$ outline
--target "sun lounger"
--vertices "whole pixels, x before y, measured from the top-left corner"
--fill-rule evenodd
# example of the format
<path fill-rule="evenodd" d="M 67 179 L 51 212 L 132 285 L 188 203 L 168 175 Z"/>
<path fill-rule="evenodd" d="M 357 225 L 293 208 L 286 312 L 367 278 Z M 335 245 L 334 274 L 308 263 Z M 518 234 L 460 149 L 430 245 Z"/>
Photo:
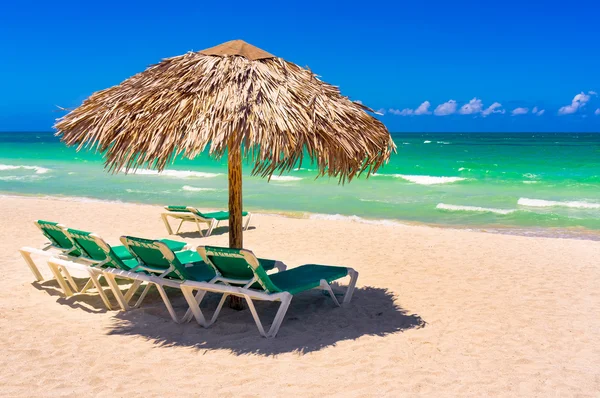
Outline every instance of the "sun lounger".
<path fill-rule="evenodd" d="M 63 230 L 64 226 L 55 222 L 40 220 L 33 222 L 40 230 L 45 237 L 50 241 L 41 248 L 22 247 L 19 251 L 32 272 L 37 281 L 41 281 L 44 279 L 37 266 L 32 258 L 32 254 L 48 257 L 54 256 L 74 260 L 80 256 L 79 252 L 72 242 L 65 234 Z"/>
<path fill-rule="evenodd" d="M 48 262 L 51 269 L 56 276 L 60 286 L 67 297 L 77 293 L 84 293 L 94 285 L 107 308 L 113 309 L 103 290 L 100 279 L 104 274 L 106 269 L 114 268 L 135 274 L 138 262 L 130 252 L 123 246 L 111 246 L 100 237 L 93 233 L 72 229 L 64 228 L 63 233 L 69 239 L 80 254 L 77 262 L 52 257 Z M 139 281 L 139 278 L 135 279 L 133 284 L 124 297 L 119 290 L 116 294 L 112 282 L 117 283 L 112 279 L 106 278 L 122 309 L 127 310 L 129 301 L 143 281 Z M 82 289 L 79 289 L 69 271 L 74 269 L 88 273 L 89 279 Z M 163 242 L 174 251 L 182 250 L 187 245 L 183 242 L 164 239 Z M 140 304 L 141 300 L 136 305 Z"/>
<path fill-rule="evenodd" d="M 211 288 L 211 282 L 216 276 L 214 269 L 206 264 L 196 251 L 173 252 L 167 245 L 160 241 L 126 236 L 122 236 L 121 241 L 138 260 L 140 268 L 155 275 L 151 280 L 157 288 L 173 320 L 178 323 L 192 319 L 192 313 L 188 310 L 180 322 L 165 291 L 164 286 L 180 288 L 183 282 L 191 282 L 202 283 Z M 263 262 L 265 272 L 274 269 L 285 270 L 286 266 L 282 262 L 264 259 L 258 260 Z M 186 301 L 193 300 L 194 306 L 200 314 L 199 305 L 207 290 L 203 290 L 195 296 L 186 297 Z M 208 322 L 204 322 L 203 326 L 208 326 Z"/>
<path fill-rule="evenodd" d="M 202 213 L 197 208 L 189 206 L 165 206 L 167 212 L 160 214 L 169 234 L 172 235 L 173 231 L 167 219 L 170 217 L 180 221 L 176 233 L 179 233 L 181 227 L 184 222 L 194 222 L 196 225 L 201 236 L 210 236 L 214 229 L 218 226 L 221 221 L 227 221 L 229 218 L 229 212 L 225 211 Z M 252 214 L 247 212 L 242 212 L 242 216 L 247 218 L 244 225 L 244 231 L 248 228 Z M 205 233 L 202 233 L 201 224 L 208 224 L 208 227 Z"/>
<path fill-rule="evenodd" d="M 212 267 L 216 276 L 208 283 L 198 283 L 186 280 L 180 287 L 184 294 L 192 312 L 198 323 L 205 326 L 206 321 L 195 300 L 194 291 L 204 290 L 224 293 L 211 323 L 215 320 L 227 296 L 232 295 L 245 298 L 260 333 L 263 337 L 275 337 L 278 331 L 292 299 L 295 294 L 315 288 L 321 288 L 328 292 L 336 305 L 340 304 L 331 288 L 330 283 L 346 276 L 350 276 L 350 281 L 342 303 L 348 303 L 352 296 L 359 273 L 351 268 L 344 267 L 309 264 L 292 269 L 268 275 L 261 262 L 251 251 L 243 249 L 234 249 L 206 246 L 199 246 L 197 250 L 204 262 Z M 281 304 L 268 332 L 264 329 L 252 300 L 273 301 L 279 301 Z"/>

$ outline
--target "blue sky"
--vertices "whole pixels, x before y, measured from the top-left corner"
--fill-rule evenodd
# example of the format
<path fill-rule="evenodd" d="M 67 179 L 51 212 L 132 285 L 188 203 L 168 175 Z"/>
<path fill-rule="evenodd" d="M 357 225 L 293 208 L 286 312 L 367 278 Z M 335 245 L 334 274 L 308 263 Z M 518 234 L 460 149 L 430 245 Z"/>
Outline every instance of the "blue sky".
<path fill-rule="evenodd" d="M 384 113 L 380 118 L 393 131 L 600 131 L 600 97 L 595 93 L 600 91 L 600 4 L 592 1 L 565 2 L 545 1 L 541 2 L 508 0 L 501 2 L 464 1 L 460 2 L 437 1 L 319 2 L 277 2 L 123 1 L 85 2 L 67 0 L 59 2 L 26 1 L 3 4 L 0 14 L 0 52 L 3 56 L 0 65 L 0 131 L 49 131 L 55 118 L 61 115 L 54 106 L 75 107 L 93 92 L 116 84 L 164 58 L 202 49 L 233 39 L 242 39 L 290 61 L 309 67 L 326 81 L 339 86 L 344 94 Z"/>

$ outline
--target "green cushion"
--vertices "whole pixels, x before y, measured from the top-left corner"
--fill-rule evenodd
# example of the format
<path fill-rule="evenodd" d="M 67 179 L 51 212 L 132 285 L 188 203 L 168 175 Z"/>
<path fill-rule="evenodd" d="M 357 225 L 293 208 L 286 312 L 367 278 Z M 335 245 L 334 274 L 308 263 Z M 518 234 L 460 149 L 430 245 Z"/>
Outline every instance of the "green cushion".
<path fill-rule="evenodd" d="M 160 241 L 166 244 L 169 248 L 170 249 L 175 252 L 182 250 L 186 245 L 186 243 L 184 242 L 174 240 L 166 239 L 161 239 Z"/>
<path fill-rule="evenodd" d="M 202 213 L 198 212 L 198 216 L 199 215 L 205 218 L 214 219 L 221 221 L 228 220 L 229 218 L 229 212 L 227 211 L 216 211 L 218 212 Z M 242 212 L 242 216 L 245 216 L 249 213 L 245 212 Z"/>
<path fill-rule="evenodd" d="M 175 253 L 176 258 L 183 264 L 193 263 L 198 262 L 203 262 L 201 257 L 198 253 L 197 251 L 191 250 L 185 250 L 187 251 L 182 251 Z"/>
<path fill-rule="evenodd" d="M 331 282 L 344 277 L 347 275 L 347 267 L 330 266 L 311 264 L 307 264 L 299 267 L 269 275 L 271 282 L 281 290 L 294 294 L 314 288 L 319 286 L 322 279 Z M 251 287 L 255 289 L 261 289 L 260 285 L 257 283 Z"/>
<path fill-rule="evenodd" d="M 114 252 L 120 259 L 124 260 L 129 259 L 133 259 L 134 257 L 127 249 L 125 246 L 120 245 L 118 246 L 111 246 L 111 247 Z"/>
<path fill-rule="evenodd" d="M 81 254 L 74 246 L 61 227 L 58 226 L 58 223 L 41 220 L 37 220 L 36 223 L 42 232 L 50 241 L 55 247 L 65 251 L 66 254 L 77 257 Z"/>
<path fill-rule="evenodd" d="M 198 211 L 195 213 L 204 218 L 213 219 L 220 221 L 229 220 L 229 211 L 220 211 L 205 213 Z M 167 210 L 175 212 L 189 212 L 186 206 L 166 206 Z M 247 216 L 248 212 L 242 212 L 242 216 Z"/>
<path fill-rule="evenodd" d="M 185 271 L 187 276 L 187 280 L 190 280 L 200 282 L 205 282 L 209 281 L 215 277 L 216 275 L 213 269 L 203 262 L 201 261 L 195 263 L 189 264 L 185 267 Z M 174 272 L 167 275 L 167 277 L 176 279 L 180 279 L 178 275 Z"/>

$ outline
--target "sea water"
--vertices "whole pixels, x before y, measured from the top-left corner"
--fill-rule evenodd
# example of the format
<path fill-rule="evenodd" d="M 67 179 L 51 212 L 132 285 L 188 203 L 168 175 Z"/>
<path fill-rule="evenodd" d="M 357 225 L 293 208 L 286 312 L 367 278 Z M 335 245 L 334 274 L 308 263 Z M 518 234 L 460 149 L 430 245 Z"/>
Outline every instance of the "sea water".
<path fill-rule="evenodd" d="M 414 222 L 440 226 L 480 229 L 522 234 L 594 238 L 600 236 L 600 134 L 560 133 L 553 134 L 501 133 L 424 134 L 403 133 L 392 135 L 398 149 L 388 163 L 368 179 L 363 176 L 341 186 L 336 178 L 317 177 L 316 166 L 308 161 L 286 174 L 273 176 L 270 181 L 251 175 L 252 164 L 244 164 L 243 197 L 245 210 L 286 213 L 310 217 L 354 220 L 364 222 Z M 66 147 L 52 132 L 44 133 L 0 133 L 0 193 L 9 194 L 68 197 L 155 204 L 189 205 L 208 208 L 227 208 L 227 159 L 214 160 L 205 152 L 194 160 L 178 159 L 161 173 L 141 168 L 134 174 L 110 174 L 105 171 L 101 154 Z"/>

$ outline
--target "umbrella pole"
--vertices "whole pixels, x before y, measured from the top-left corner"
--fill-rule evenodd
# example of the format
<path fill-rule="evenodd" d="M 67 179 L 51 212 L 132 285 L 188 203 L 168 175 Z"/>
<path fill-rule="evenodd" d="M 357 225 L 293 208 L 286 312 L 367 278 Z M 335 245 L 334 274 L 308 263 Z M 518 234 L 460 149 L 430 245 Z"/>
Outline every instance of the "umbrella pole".
<path fill-rule="evenodd" d="M 242 207 L 242 172 L 241 151 L 239 146 L 233 145 L 229 145 L 228 150 L 228 174 L 229 196 L 229 247 L 239 249 L 243 248 Z M 243 310 L 243 302 L 240 297 L 230 296 L 230 309 Z"/>

